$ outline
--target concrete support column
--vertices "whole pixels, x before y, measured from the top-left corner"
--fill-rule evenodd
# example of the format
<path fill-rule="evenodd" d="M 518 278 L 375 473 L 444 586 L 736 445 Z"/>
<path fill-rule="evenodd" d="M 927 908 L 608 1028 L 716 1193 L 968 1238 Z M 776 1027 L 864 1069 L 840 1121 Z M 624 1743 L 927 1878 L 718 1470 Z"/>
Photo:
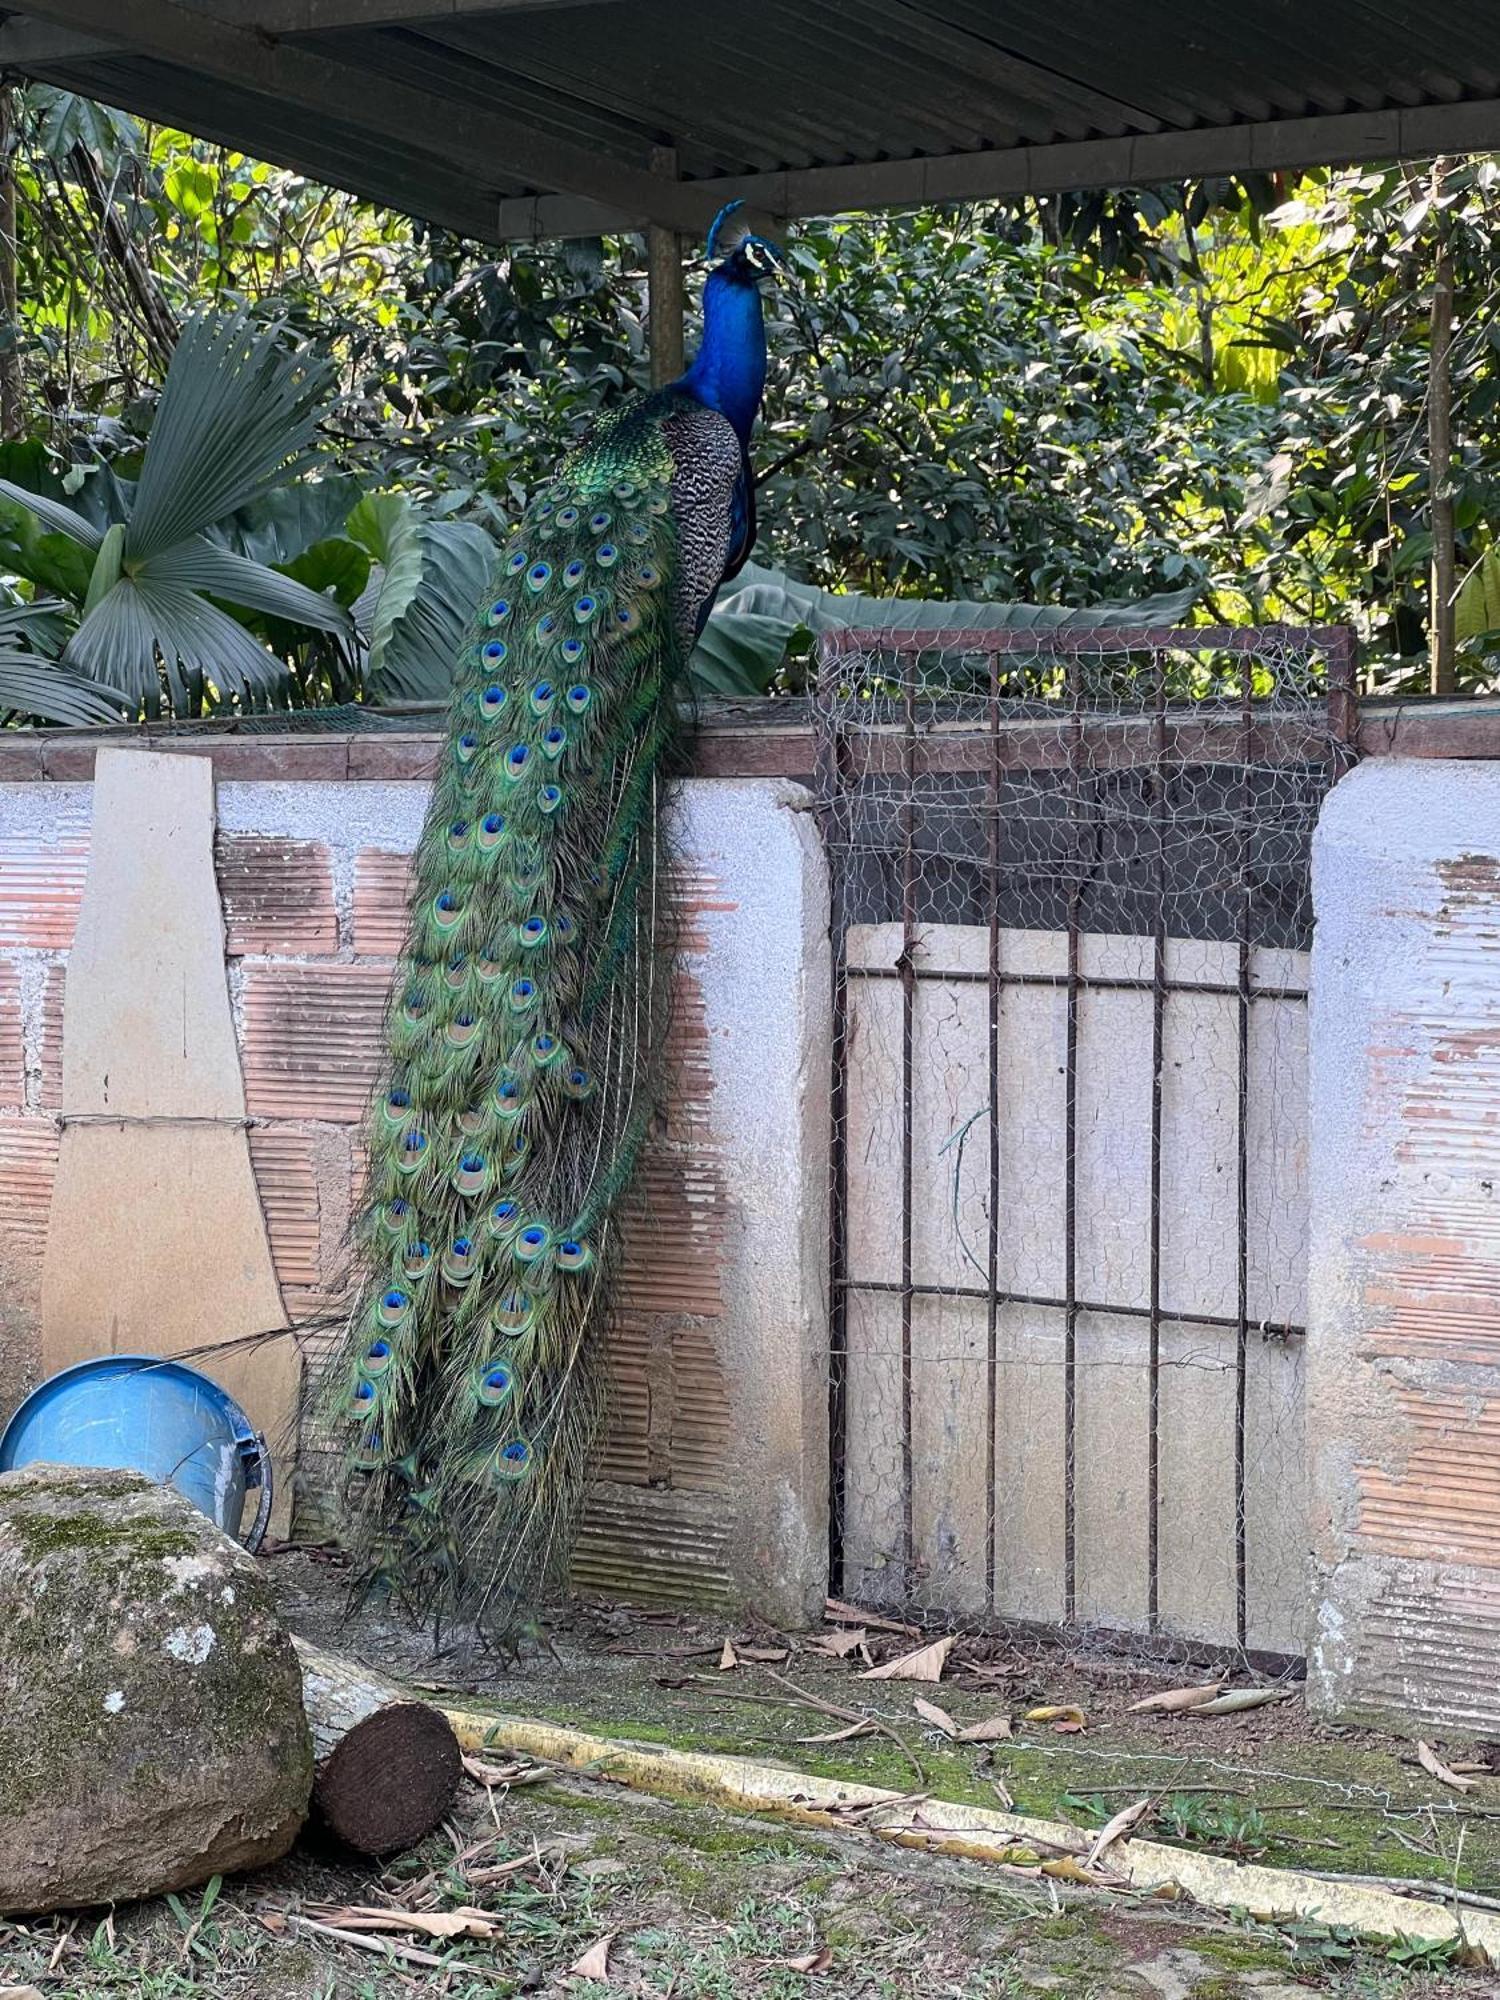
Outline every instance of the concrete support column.
<path fill-rule="evenodd" d="M 1307 1412 L 1314 1598 L 1308 1697 L 1323 1712 L 1454 1731 L 1500 1727 L 1500 764 L 1380 759 L 1361 766 L 1329 794 L 1315 838 L 1310 1092 L 1311 1200 Z"/>

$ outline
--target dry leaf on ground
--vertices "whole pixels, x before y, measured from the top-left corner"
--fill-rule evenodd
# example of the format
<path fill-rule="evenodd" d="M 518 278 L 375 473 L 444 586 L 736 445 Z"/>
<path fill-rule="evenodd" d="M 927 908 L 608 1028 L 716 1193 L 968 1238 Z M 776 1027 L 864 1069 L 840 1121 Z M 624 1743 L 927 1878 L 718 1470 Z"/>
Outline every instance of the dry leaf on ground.
<path fill-rule="evenodd" d="M 940 1681 L 947 1658 L 957 1641 L 956 1635 L 947 1635 L 921 1648 L 901 1656 L 880 1666 L 865 1670 L 859 1677 L 871 1679 L 896 1679 L 935 1683 Z"/>
<path fill-rule="evenodd" d="M 1099 1886 L 1099 1878 L 1088 1870 L 1081 1857 L 1066 1855 L 1042 1861 L 1039 1869 L 1043 1876 L 1080 1885 Z"/>
<path fill-rule="evenodd" d="M 876 1629 L 913 1637 L 922 1636 L 919 1628 L 894 1620 L 834 1598 L 826 1598 L 825 1603 L 825 1617 L 832 1622 L 864 1625 L 870 1629 Z"/>
<path fill-rule="evenodd" d="M 1060 1724 L 1065 1723 L 1080 1728 L 1086 1725 L 1085 1711 L 1075 1705 L 1044 1705 L 1027 1711 L 1023 1719 L 1028 1722 Z"/>
<path fill-rule="evenodd" d="M 1173 1713 L 1195 1708 L 1217 1697 L 1223 1690 L 1223 1681 L 1197 1686 L 1179 1687 L 1149 1696 L 1130 1705 L 1127 1713 Z"/>
<path fill-rule="evenodd" d="M 1458 1775 L 1438 1757 L 1426 1741 L 1418 1741 L 1416 1748 L 1418 1761 L 1427 1772 L 1440 1782 L 1461 1793 L 1473 1790 L 1475 1781 L 1471 1778 Z"/>
<path fill-rule="evenodd" d="M 825 1946 L 813 1952 L 786 1959 L 778 1962 L 780 1966 L 786 1969 L 809 1974 L 821 1974 L 831 1967 L 833 1960 L 832 1950 Z"/>
<path fill-rule="evenodd" d="M 951 1740 L 962 1743 L 988 1743 L 1003 1740 L 1012 1736 L 1012 1726 L 1008 1716 L 991 1717 L 966 1726 L 958 1724 L 947 1711 L 921 1697 L 915 1697 L 913 1705 L 916 1712 L 922 1719 L 938 1729 Z"/>
<path fill-rule="evenodd" d="M 855 1627 L 818 1634 L 807 1642 L 808 1648 L 838 1658 L 846 1657 L 863 1646 L 868 1636 L 865 1627 Z"/>
<path fill-rule="evenodd" d="M 1244 1712 L 1292 1698 L 1297 1691 L 1294 1687 L 1277 1685 L 1265 1687 L 1233 1689 L 1181 1712 L 1190 1717 L 1207 1717 Z"/>
<path fill-rule="evenodd" d="M 611 1932 L 604 1935 L 593 1945 L 570 1967 L 566 1976 L 571 1979 L 589 1979 L 607 1983 L 609 1979 L 608 1964 L 608 1954 L 616 1933 Z"/>
<path fill-rule="evenodd" d="M 492 1914 L 472 1907 L 430 1913 L 372 1906 L 351 1906 L 335 1908 L 317 1908 L 308 1912 L 315 1920 L 345 1931 L 374 1932 L 412 1932 L 435 1939 L 454 1938 L 493 1939 L 501 1934 L 501 1925 Z"/>
<path fill-rule="evenodd" d="M 724 1641 L 718 1664 L 720 1672 L 734 1669 L 738 1664 L 738 1658 L 735 1648 L 727 1637 Z"/>
<path fill-rule="evenodd" d="M 1089 1869 L 1096 1869 L 1102 1857 L 1115 1842 L 1126 1839 L 1153 1812 L 1154 1798 L 1146 1796 L 1120 1810 L 1100 1829 L 1090 1848 L 1084 1866 Z"/>
<path fill-rule="evenodd" d="M 742 1644 L 738 1649 L 740 1659 L 756 1663 L 775 1664 L 786 1661 L 790 1655 L 790 1647 L 747 1646 Z"/>
<path fill-rule="evenodd" d="M 513 1782 L 517 1775 L 517 1767 L 496 1765 L 476 1757 L 465 1755 L 462 1759 L 462 1768 L 468 1777 L 485 1788 L 504 1786 Z"/>
<path fill-rule="evenodd" d="M 1011 1738 L 1013 1731 L 1009 1716 L 999 1715 L 976 1722 L 960 1729 L 957 1740 L 966 1743 L 991 1743 Z"/>

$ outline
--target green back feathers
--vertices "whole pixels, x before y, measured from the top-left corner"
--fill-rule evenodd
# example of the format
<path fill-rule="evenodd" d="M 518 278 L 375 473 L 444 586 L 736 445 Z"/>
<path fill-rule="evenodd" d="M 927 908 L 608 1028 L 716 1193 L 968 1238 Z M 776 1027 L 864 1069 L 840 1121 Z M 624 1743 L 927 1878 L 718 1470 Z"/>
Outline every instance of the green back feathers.
<path fill-rule="evenodd" d="M 364 1573 L 390 1577 L 420 1606 L 506 1628 L 554 1577 L 588 1468 L 600 1416 L 598 1336 L 614 1248 L 616 1198 L 628 1183 L 656 1100 L 670 967 L 662 956 L 657 799 L 676 726 L 684 654 L 673 603 L 677 553 L 668 450 L 639 405 L 602 432 L 529 510 L 500 567 L 456 693 L 447 749 L 415 860 L 409 936 L 392 990 L 386 1075 L 368 1120 L 369 1181 L 358 1233 L 364 1284 L 334 1391 L 347 1441 L 350 1501 Z"/>

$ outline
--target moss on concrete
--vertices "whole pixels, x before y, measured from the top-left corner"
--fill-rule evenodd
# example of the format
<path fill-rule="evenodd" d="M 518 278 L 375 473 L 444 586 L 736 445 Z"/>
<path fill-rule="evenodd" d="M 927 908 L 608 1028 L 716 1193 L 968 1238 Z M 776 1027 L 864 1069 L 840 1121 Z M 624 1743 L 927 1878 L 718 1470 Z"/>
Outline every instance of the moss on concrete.
<path fill-rule="evenodd" d="M 1500 1888 L 1500 1820 L 1461 1814 L 1464 1802 L 1400 1760 L 1408 1746 L 1394 1740 L 1387 1749 L 1338 1740 L 1277 1742 L 1270 1754 L 1239 1748 L 1236 1731 L 1204 1724 L 1201 1751 L 1169 1752 L 1148 1724 L 1136 1718 L 1084 1739 L 1058 1739 L 1039 1729 L 987 1750 L 945 1742 L 909 1711 L 911 1689 L 861 1686 L 846 1674 L 827 1675 L 804 1658 L 795 1669 L 803 1685 L 845 1706 L 864 1708 L 889 1720 L 920 1759 L 928 1791 L 935 1797 L 993 1808 L 999 1779 L 1021 1813 L 1089 1826 L 1135 1796 L 1187 1788 L 1195 1802 L 1260 1813 L 1262 1825 L 1252 1842 L 1255 1858 L 1278 1866 L 1442 1882 L 1493 1894 Z M 739 1706 L 727 1698 L 733 1683 L 702 1689 L 664 1687 L 611 1661 L 605 1669 L 526 1677 L 490 1705 L 590 1731 L 668 1747 L 770 1758 L 814 1775 L 910 1792 L 917 1782 L 911 1764 L 889 1737 L 869 1737 L 830 1746 L 797 1742 L 836 1725 L 792 1703 Z M 994 1700 L 944 1688 L 937 1697 L 962 1721 L 994 1711 Z M 746 1681 L 758 1693 L 774 1692 L 760 1681 Z M 1158 1825 L 1152 1837 L 1173 1839 Z"/>

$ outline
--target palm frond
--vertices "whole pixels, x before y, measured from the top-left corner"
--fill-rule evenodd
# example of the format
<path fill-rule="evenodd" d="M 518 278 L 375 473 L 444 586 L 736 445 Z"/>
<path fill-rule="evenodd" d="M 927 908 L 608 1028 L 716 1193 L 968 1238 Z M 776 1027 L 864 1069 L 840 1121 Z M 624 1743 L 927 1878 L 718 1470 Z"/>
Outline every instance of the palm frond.
<path fill-rule="evenodd" d="M 99 686 L 85 676 L 57 662 L 32 653 L 0 646 L 0 708 L 60 725 L 75 725 L 117 722 L 130 718 L 132 707 L 129 697 Z"/>
<path fill-rule="evenodd" d="M 6 479 L 0 479 L 0 496 L 18 503 L 29 509 L 48 530 L 63 534 L 91 551 L 97 551 L 103 542 L 103 530 L 96 527 L 66 503 L 29 490 Z"/>
<path fill-rule="evenodd" d="M 187 323 L 174 352 L 149 437 L 129 525 L 128 556 L 133 562 L 147 558 L 203 533 L 265 492 L 282 468 L 310 443 L 333 380 L 331 363 L 286 351 L 276 329 L 258 330 L 246 314 L 200 315 Z"/>
<path fill-rule="evenodd" d="M 261 611 L 346 638 L 354 637 L 351 617 L 336 601 L 285 575 L 204 538 L 195 538 L 144 562 L 139 574 L 167 583 L 186 586 L 250 610 Z"/>

